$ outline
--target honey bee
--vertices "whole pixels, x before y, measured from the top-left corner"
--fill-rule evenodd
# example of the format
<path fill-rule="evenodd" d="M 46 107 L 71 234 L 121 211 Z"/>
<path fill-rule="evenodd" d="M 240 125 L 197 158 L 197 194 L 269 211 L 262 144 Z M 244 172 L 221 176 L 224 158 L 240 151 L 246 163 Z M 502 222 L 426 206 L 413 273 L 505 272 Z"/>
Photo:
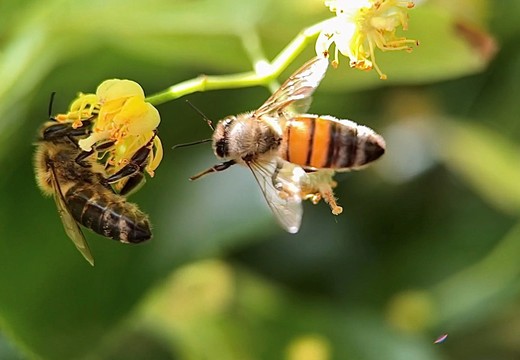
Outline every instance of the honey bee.
<path fill-rule="evenodd" d="M 192 177 L 192 181 L 206 174 L 225 170 L 235 164 L 245 165 L 251 170 L 268 204 L 281 226 L 290 233 L 296 233 L 299 229 L 303 212 L 301 203 L 302 199 L 313 195 L 303 188 L 319 189 L 321 176 L 313 176 L 313 173 L 325 172 L 332 184 L 331 174 L 335 171 L 346 171 L 360 168 L 382 156 L 385 150 L 385 143 L 382 137 L 366 126 L 359 125 L 349 120 L 337 119 L 333 117 L 302 114 L 310 104 L 311 96 L 323 78 L 328 67 L 328 58 L 316 57 L 305 64 L 287 79 L 275 93 L 261 106 L 256 110 L 242 114 L 229 116 L 218 122 L 212 137 L 212 145 L 215 155 L 224 161 Z M 342 209 L 334 203 L 338 214 Z M 328 194 L 329 200 L 334 202 L 333 195 Z M 294 108 L 299 108 L 304 110 L 295 113 Z"/>
<path fill-rule="evenodd" d="M 52 118 L 41 127 L 34 160 L 37 184 L 45 195 L 53 196 L 66 233 L 88 262 L 93 266 L 94 260 L 79 223 L 105 237 L 127 243 L 138 243 L 150 239 L 152 235 L 148 218 L 135 204 L 128 202 L 121 194 L 116 192 L 111 185 L 123 182 L 127 192 L 139 184 L 143 170 L 146 164 L 153 140 L 137 151 L 129 162 L 128 168 L 124 168 L 113 176 L 105 178 L 106 169 L 90 154 L 86 154 L 78 147 L 78 140 L 88 136 L 92 124 L 90 119 L 83 120 L 80 127 L 74 128 L 70 122 L 59 122 Z"/>

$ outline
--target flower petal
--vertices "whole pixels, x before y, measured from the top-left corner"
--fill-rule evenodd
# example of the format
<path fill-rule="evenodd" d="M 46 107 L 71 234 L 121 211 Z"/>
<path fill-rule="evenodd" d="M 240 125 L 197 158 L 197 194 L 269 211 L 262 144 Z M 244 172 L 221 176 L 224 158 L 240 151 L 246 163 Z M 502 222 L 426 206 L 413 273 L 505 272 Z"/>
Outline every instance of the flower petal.
<path fill-rule="evenodd" d="M 108 132 L 95 132 L 91 134 L 91 135 L 84 139 L 79 140 L 78 143 L 79 147 L 84 151 L 91 151 L 94 144 L 100 141 L 106 140 L 110 137 L 110 133 Z"/>
<path fill-rule="evenodd" d="M 111 100 L 132 97 L 137 97 L 143 99 L 145 98 L 143 89 L 139 84 L 133 81 L 129 80 L 114 79 L 110 79 L 105 81 L 99 85 L 96 91 L 96 95 L 98 96 L 98 101 L 102 104 Z"/>
<path fill-rule="evenodd" d="M 128 135 L 138 135 L 146 133 L 157 128 L 160 122 L 160 115 L 156 108 L 152 105 L 143 101 L 141 98 L 133 97 L 127 100 L 121 109 L 121 110 L 114 118 L 114 123 L 119 124 L 126 124 L 127 126 Z"/>

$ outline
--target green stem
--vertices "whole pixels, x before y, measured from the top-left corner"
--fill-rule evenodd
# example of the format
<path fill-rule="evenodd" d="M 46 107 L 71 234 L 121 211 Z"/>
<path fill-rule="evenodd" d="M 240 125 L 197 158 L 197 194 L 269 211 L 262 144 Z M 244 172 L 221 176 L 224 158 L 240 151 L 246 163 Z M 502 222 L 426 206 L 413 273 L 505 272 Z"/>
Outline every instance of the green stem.
<path fill-rule="evenodd" d="M 275 58 L 270 64 L 266 62 L 263 66 L 259 66 L 258 59 L 253 59 L 255 70 L 236 74 L 217 76 L 202 75 L 192 79 L 176 84 L 161 92 L 149 96 L 146 100 L 153 105 L 159 105 L 176 99 L 195 92 L 201 92 L 211 90 L 238 88 L 256 86 L 262 85 L 267 86 L 278 77 L 289 64 L 293 62 L 310 41 L 313 38 L 322 30 L 323 21 L 305 29 L 296 36 Z"/>

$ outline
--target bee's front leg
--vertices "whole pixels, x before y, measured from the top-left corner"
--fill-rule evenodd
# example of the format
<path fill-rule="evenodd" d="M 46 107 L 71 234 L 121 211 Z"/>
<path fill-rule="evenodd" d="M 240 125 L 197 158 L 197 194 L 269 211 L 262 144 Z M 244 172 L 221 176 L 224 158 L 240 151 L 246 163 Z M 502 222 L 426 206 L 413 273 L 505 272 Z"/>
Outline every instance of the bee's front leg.
<path fill-rule="evenodd" d="M 189 178 L 192 181 L 196 180 L 205 175 L 210 174 L 208 173 L 219 172 L 225 170 L 236 163 L 236 161 L 234 160 L 230 160 L 216 165 L 197 174 Z"/>
<path fill-rule="evenodd" d="M 126 177 L 132 176 L 139 172 L 142 173 L 147 165 L 152 148 L 154 136 L 147 144 L 136 151 L 127 164 L 114 174 L 107 178 L 107 181 L 111 183 L 116 182 Z"/>

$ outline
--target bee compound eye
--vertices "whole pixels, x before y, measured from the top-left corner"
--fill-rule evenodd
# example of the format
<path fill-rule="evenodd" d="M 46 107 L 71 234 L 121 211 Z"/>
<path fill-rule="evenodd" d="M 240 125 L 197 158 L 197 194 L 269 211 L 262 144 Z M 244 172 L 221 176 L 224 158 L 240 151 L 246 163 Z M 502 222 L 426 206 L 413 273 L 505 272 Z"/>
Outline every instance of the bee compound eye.
<path fill-rule="evenodd" d="M 226 158 L 228 154 L 228 144 L 226 138 L 222 137 L 224 138 L 222 138 L 215 142 L 215 152 L 218 157 L 222 158 Z"/>

